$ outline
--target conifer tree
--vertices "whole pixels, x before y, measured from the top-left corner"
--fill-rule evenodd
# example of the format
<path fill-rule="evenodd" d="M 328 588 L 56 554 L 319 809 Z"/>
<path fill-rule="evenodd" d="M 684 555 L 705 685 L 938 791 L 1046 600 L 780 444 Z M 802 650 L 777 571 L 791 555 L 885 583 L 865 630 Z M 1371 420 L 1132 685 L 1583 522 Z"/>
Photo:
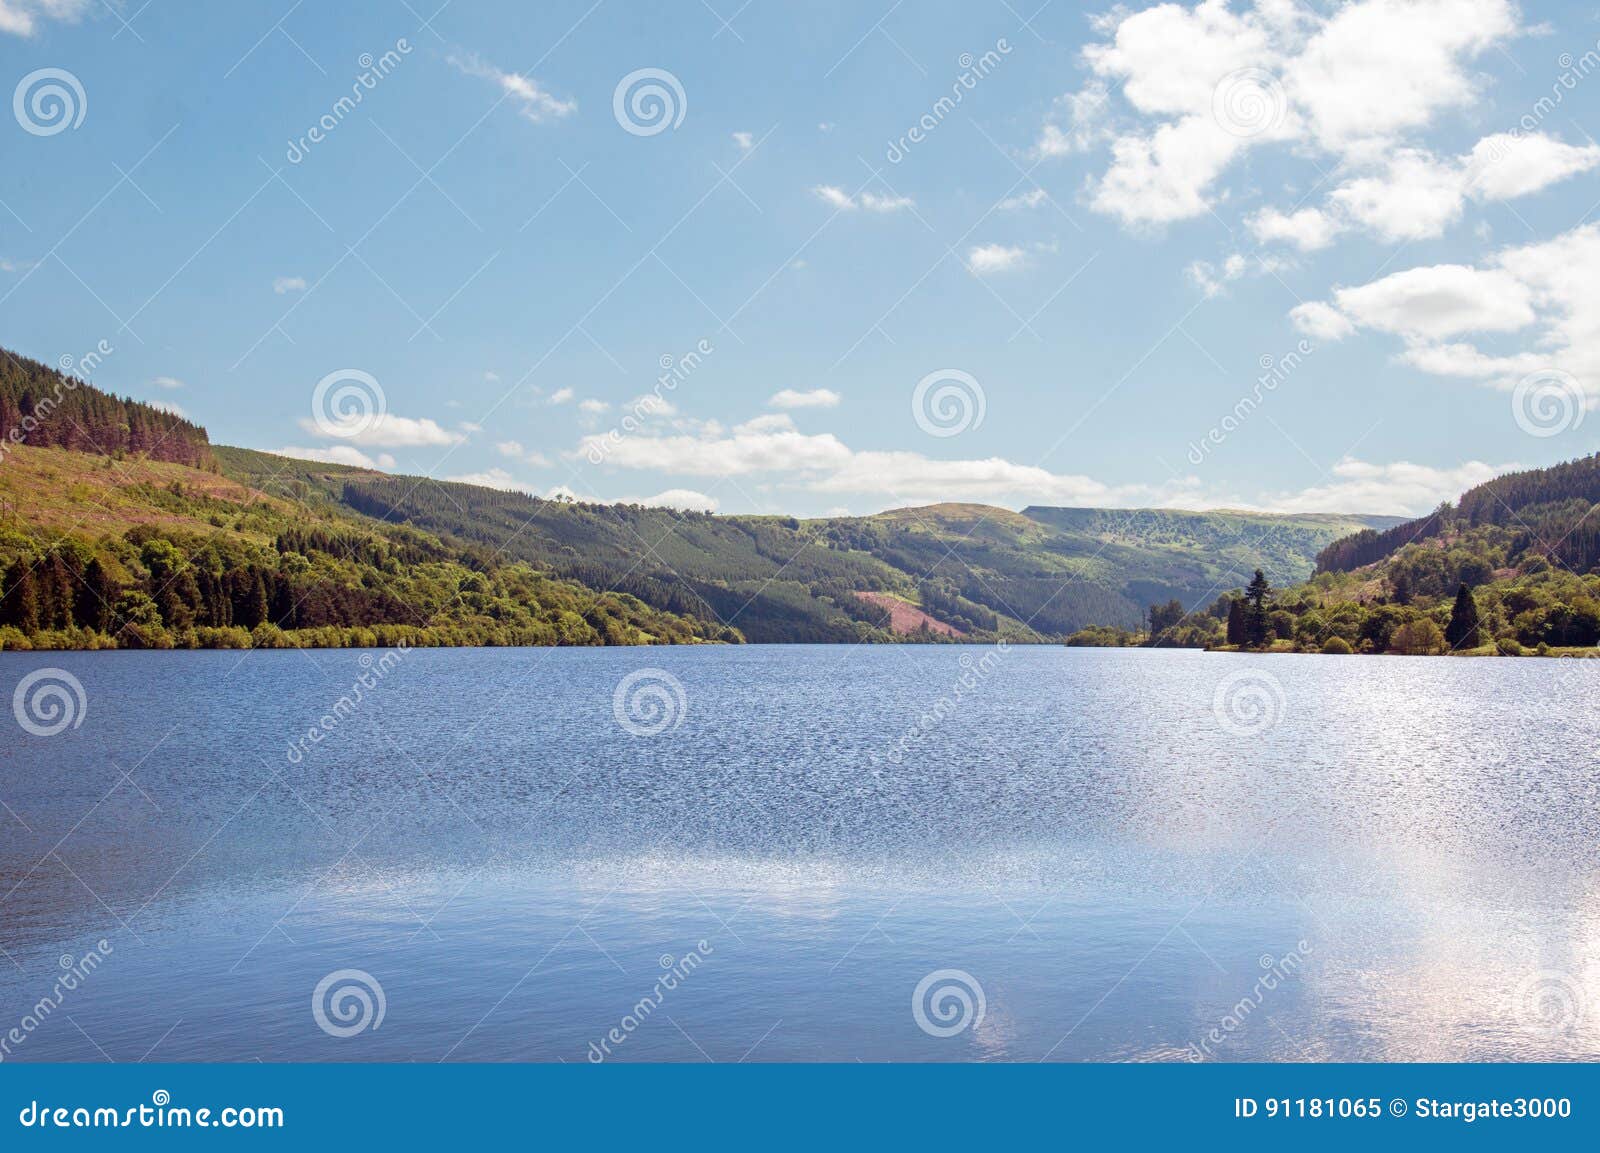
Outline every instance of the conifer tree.
<path fill-rule="evenodd" d="M 1476 602 L 1467 584 L 1461 583 L 1458 588 L 1450 619 L 1445 632 L 1445 638 L 1452 650 L 1477 648 L 1480 643 L 1480 620 Z"/>
<path fill-rule="evenodd" d="M 1250 647 L 1266 647 L 1269 632 L 1268 610 L 1271 591 L 1270 586 L 1261 569 L 1257 569 L 1245 592 L 1245 644 Z"/>

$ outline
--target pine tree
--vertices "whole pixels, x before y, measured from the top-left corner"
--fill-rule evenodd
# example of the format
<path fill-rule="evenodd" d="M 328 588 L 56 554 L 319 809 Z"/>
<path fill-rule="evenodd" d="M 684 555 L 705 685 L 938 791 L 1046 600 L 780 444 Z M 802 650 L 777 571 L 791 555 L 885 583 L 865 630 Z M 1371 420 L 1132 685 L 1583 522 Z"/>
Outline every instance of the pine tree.
<path fill-rule="evenodd" d="M 85 568 L 78 591 L 74 616 L 80 625 L 102 633 L 111 631 L 113 619 L 113 608 L 120 591 L 97 557 L 93 558 Z"/>
<path fill-rule="evenodd" d="M 0 623 L 12 625 L 25 633 L 35 633 L 39 627 L 39 600 L 36 585 L 30 567 L 20 558 L 12 564 L 6 576 L 4 597 L 0 601 Z"/>
<path fill-rule="evenodd" d="M 1249 647 L 1266 647 L 1269 632 L 1268 612 L 1271 588 L 1262 570 L 1257 569 L 1245 592 L 1245 644 Z"/>
<path fill-rule="evenodd" d="M 1477 648 L 1480 643 L 1480 620 L 1476 602 L 1467 584 L 1461 583 L 1458 588 L 1449 623 L 1445 631 L 1445 639 L 1452 650 Z"/>
<path fill-rule="evenodd" d="M 1235 598 L 1229 602 L 1226 631 L 1226 643 L 1235 646 L 1244 645 L 1246 638 L 1245 615 L 1244 600 Z"/>

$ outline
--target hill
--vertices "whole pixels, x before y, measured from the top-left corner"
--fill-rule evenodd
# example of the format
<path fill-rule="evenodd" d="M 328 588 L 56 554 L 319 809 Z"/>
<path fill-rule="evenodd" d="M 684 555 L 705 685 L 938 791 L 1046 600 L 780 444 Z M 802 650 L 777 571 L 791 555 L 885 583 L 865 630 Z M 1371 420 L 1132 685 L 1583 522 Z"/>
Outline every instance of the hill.
<path fill-rule="evenodd" d="M 1508 474 L 1473 488 L 1428 515 L 1380 531 L 1367 529 L 1331 543 L 1318 556 L 1317 572 L 1309 581 L 1277 593 L 1265 607 L 1265 642 L 1269 647 L 1302 651 L 1500 654 L 1514 656 L 1526 651 L 1591 656 L 1600 640 L 1600 454 L 1550 467 Z M 1222 637 L 1216 624 L 1212 643 L 1238 643 L 1240 637 Z"/>
<path fill-rule="evenodd" d="M 1308 576 L 1318 549 L 1354 530 L 1388 530 L 1392 518 L 1270 516 L 1265 514 L 1034 508 L 1019 512 L 979 505 L 943 504 L 856 517 L 719 516 L 639 506 L 584 504 L 211 445 L 203 428 L 154 406 L 112 396 L 75 377 L 7 353 L 0 376 L 0 647 L 230 645 L 479 644 L 588 644 L 721 641 L 836 643 L 922 641 L 1057 641 L 1091 625 L 1137 628 L 1151 604 L 1207 605 L 1257 566 L 1288 582 Z"/>
<path fill-rule="evenodd" d="M 856 517 L 810 519 L 699 514 L 633 505 L 595 505 L 541 500 L 518 493 L 338 466 L 293 462 L 248 450 L 224 448 L 217 453 L 225 474 L 296 500 L 329 502 L 388 523 L 404 523 L 532 563 L 594 587 L 623 589 L 650 604 L 736 626 L 752 641 L 829 643 L 887 640 L 924 613 L 949 627 L 917 629 L 918 640 L 958 632 L 967 639 L 1057 640 L 1091 623 L 1137 627 L 1149 601 L 1176 597 L 1190 607 L 1210 600 L 1261 565 L 1289 581 L 1309 576 L 1317 548 L 1356 528 L 1394 523 L 1395 517 L 1278 517 L 1266 514 L 1030 509 L 1023 513 L 981 505 L 943 504 Z M 883 594 L 922 613 L 895 612 Z"/>
<path fill-rule="evenodd" d="M 623 593 L 600 592 L 521 563 L 503 561 L 408 527 L 381 524 L 326 504 L 313 505 L 272 496 L 234 479 L 175 463 L 14 444 L 0 472 L 0 648 L 383 646 L 684 643 L 741 639 L 736 632 L 646 605 Z"/>

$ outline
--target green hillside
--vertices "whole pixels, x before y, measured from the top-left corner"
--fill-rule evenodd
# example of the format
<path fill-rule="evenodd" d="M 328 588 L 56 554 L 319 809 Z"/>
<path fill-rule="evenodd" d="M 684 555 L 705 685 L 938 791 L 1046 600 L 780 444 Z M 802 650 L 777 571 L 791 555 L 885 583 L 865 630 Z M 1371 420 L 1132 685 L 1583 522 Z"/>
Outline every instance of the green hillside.
<path fill-rule="evenodd" d="M 1208 602 L 1260 565 L 1287 581 L 1309 576 L 1317 550 L 1336 537 L 1366 526 L 1389 526 L 1396 518 L 1040 509 L 1020 513 L 981 505 L 950 504 L 896 510 L 865 517 L 815 519 L 711 515 L 635 506 L 573 504 L 447 482 L 286 460 L 247 450 L 220 447 L 218 457 L 225 474 L 294 500 L 327 502 L 390 523 L 404 523 L 538 565 L 594 587 L 622 589 L 653 605 L 734 625 L 751 641 L 832 643 L 890 639 L 886 611 L 855 594 L 890 593 L 976 640 L 1006 635 L 1023 640 L 1060 639 L 1092 623 L 1137 627 L 1149 602 L 1176 597 L 1189 607 Z"/>
<path fill-rule="evenodd" d="M 0 474 L 0 647 L 50 647 L 388 644 L 585 644 L 726 641 L 829 643 L 920 641 L 1059 641 L 1089 626 L 1139 627 L 1152 603 L 1204 607 L 1259 566 L 1284 583 L 1307 577 L 1319 550 L 1352 531 L 1388 529 L 1394 519 L 1033 508 L 1021 513 L 979 505 L 947 504 L 843 518 L 720 516 L 630 505 L 584 504 L 210 445 L 204 429 L 146 404 L 117 398 L 35 362 L 12 357 L 0 378 L 0 431 L 6 451 Z"/>
<path fill-rule="evenodd" d="M 1257 608 L 1235 592 L 1206 620 L 1184 619 L 1168 636 L 1172 642 L 1310 652 L 1499 655 L 1534 653 L 1593 656 L 1600 641 L 1600 454 L 1546 468 L 1507 474 L 1472 489 L 1427 516 L 1383 529 L 1366 529 L 1329 544 L 1318 556 L 1318 572 L 1308 581 L 1266 595 Z M 1128 639 L 1098 635 L 1101 644 Z M 1248 625 L 1252 611 L 1257 617 L 1253 636 Z"/>

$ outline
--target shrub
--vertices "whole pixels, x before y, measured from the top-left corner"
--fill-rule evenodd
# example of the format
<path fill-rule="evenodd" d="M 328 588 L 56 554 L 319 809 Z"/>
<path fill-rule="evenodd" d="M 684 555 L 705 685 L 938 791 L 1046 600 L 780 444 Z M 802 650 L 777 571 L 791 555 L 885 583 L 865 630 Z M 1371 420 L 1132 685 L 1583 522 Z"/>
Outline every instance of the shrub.
<path fill-rule="evenodd" d="M 1341 637 L 1335 635 L 1330 637 L 1323 645 L 1321 650 L 1323 654 L 1340 655 L 1353 655 L 1353 650 L 1349 643 Z"/>
<path fill-rule="evenodd" d="M 1436 622 L 1429 618 L 1420 618 L 1399 626 L 1392 635 L 1390 645 L 1392 651 L 1405 655 L 1435 655 L 1445 648 L 1444 634 Z"/>

